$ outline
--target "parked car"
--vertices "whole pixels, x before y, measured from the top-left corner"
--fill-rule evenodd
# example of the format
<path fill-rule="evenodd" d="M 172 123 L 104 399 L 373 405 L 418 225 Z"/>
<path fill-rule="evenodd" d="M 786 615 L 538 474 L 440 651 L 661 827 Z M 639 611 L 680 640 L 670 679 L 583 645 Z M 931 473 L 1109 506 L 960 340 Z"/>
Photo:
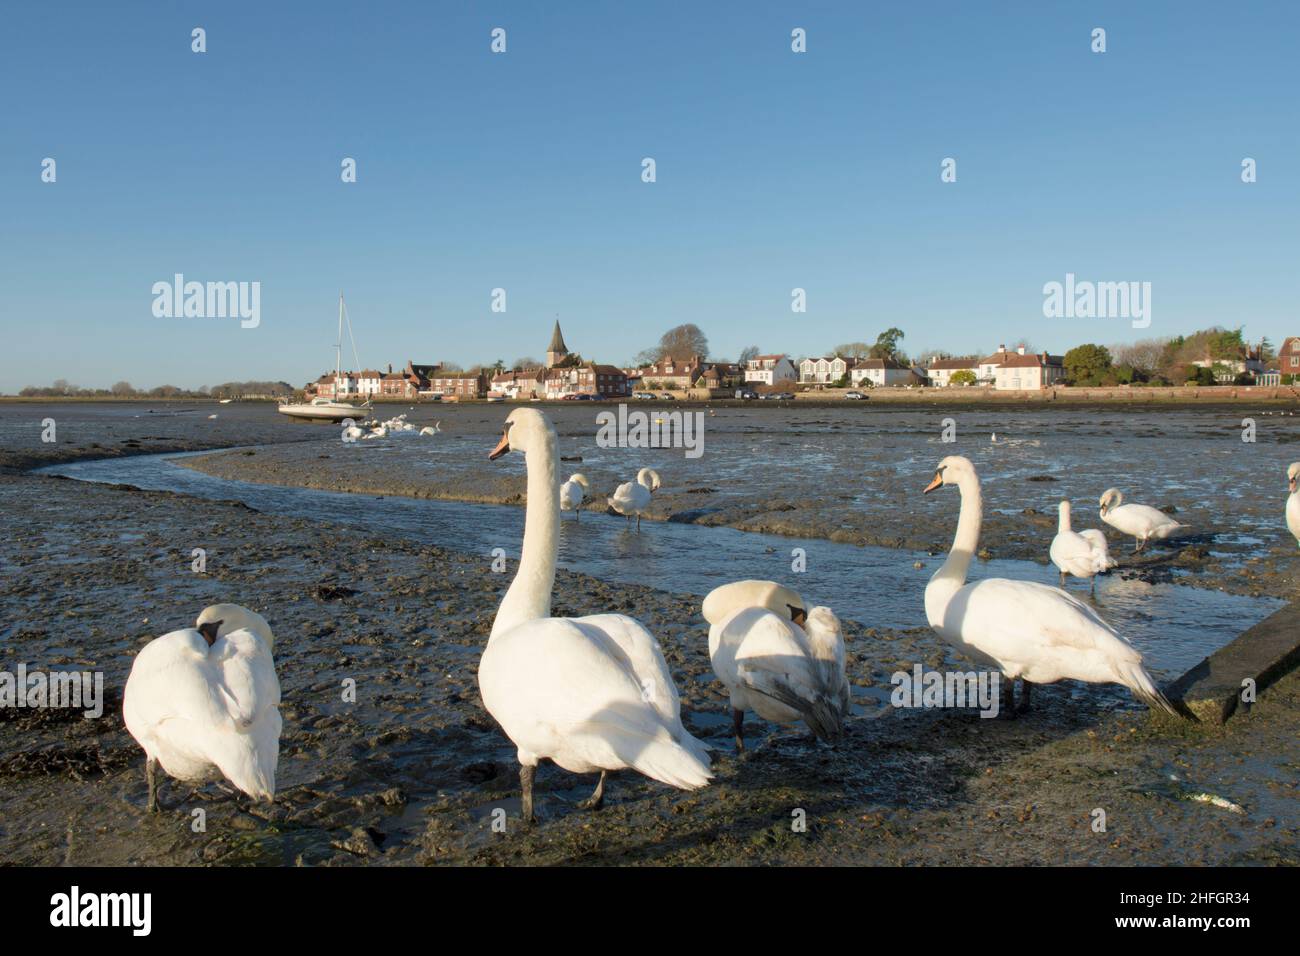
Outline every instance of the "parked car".
<path fill-rule="evenodd" d="M 846 400 L 866 400 L 867 396 L 859 390 L 850 390 L 845 395 Z"/>
<path fill-rule="evenodd" d="M 782 392 L 774 395 L 773 397 L 778 400 L 795 400 L 795 394 L 787 392 Z"/>
<path fill-rule="evenodd" d="M 641 391 L 633 392 L 633 398 L 640 400 L 653 400 L 657 397 L 653 392 Z"/>
<path fill-rule="evenodd" d="M 664 400 L 675 400 L 675 396 L 669 393 L 663 393 L 658 397 Z"/>
<path fill-rule="evenodd" d="M 757 393 L 751 389 L 747 388 L 736 389 L 734 396 L 736 399 L 749 400 L 753 400 L 759 397 Z"/>

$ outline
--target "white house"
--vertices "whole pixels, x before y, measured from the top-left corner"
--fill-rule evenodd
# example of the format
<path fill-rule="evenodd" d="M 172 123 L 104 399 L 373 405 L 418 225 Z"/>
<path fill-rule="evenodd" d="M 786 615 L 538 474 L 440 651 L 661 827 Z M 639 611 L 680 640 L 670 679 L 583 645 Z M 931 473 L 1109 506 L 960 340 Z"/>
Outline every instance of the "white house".
<path fill-rule="evenodd" d="M 794 365 L 786 355 L 779 354 L 754 357 L 747 362 L 745 374 L 745 381 L 771 385 L 778 381 L 788 380 L 793 381 L 797 379 L 798 373 Z"/>
<path fill-rule="evenodd" d="M 851 383 L 855 387 L 865 385 L 873 387 L 915 384 L 916 379 L 909 367 L 891 359 L 869 358 L 856 361 L 849 374 Z"/>
<path fill-rule="evenodd" d="M 1065 375 L 1062 358 L 1058 356 L 1050 356 L 1045 352 L 1037 354 L 1025 354 L 1024 348 L 1020 348 L 1014 353 L 1009 353 L 996 369 L 994 382 L 996 390 L 1035 390 L 1049 387 L 1063 380 Z"/>
<path fill-rule="evenodd" d="M 927 376 L 931 385 L 937 387 L 947 387 L 952 384 L 951 377 L 959 371 L 970 371 L 979 379 L 979 360 L 974 358 L 963 358 L 959 359 L 934 359 L 926 370 Z"/>
<path fill-rule="evenodd" d="M 806 358 L 801 361 L 799 368 L 799 379 L 801 383 L 830 384 L 847 377 L 851 365 L 849 361 L 839 356 Z"/>
<path fill-rule="evenodd" d="M 356 384 L 357 393 L 364 397 L 370 397 L 380 394 L 382 390 L 383 373 L 375 370 L 364 370 L 357 375 Z"/>
<path fill-rule="evenodd" d="M 996 371 L 1010 356 L 1017 353 L 1007 351 L 1005 345 L 999 345 L 998 350 L 991 355 L 978 360 L 977 379 L 979 384 L 996 384 Z M 1020 348 L 1020 354 L 1025 350 Z"/>

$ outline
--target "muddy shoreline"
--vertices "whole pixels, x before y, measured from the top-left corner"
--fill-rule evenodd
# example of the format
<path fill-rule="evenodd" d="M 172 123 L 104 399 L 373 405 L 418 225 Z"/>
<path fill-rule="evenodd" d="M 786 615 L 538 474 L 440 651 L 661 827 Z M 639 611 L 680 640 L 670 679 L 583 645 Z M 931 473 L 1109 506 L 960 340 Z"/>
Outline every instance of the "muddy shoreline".
<path fill-rule="evenodd" d="M 1144 713 L 1116 689 L 1067 684 L 1041 689 L 1036 714 L 1014 721 L 983 720 L 973 713 L 893 710 L 882 703 L 890 672 L 915 663 L 943 667 L 948 653 L 926 629 L 886 631 L 848 622 L 849 671 L 859 705 L 845 741 L 833 749 L 809 744 L 801 734 L 751 720 L 752 751 L 739 760 L 732 751 L 723 693 L 712 677 L 696 599 L 562 572 L 557 581 L 555 614 L 614 609 L 635 613 L 660 639 L 682 695 L 686 726 L 716 748 L 714 785 L 694 794 L 679 793 L 629 773 L 614 778 L 607 808 L 596 815 L 574 809 L 594 782 L 545 766 L 538 776 L 541 827 L 520 828 L 513 749 L 481 707 L 474 674 L 495 606 L 510 576 L 487 573 L 482 558 L 368 535 L 361 529 L 258 514 L 237 504 L 27 475 L 0 478 L 0 491 L 28 514 L 32 535 L 4 542 L 2 663 L 102 669 L 111 701 L 102 719 L 89 721 L 57 711 L 5 711 L 0 719 L 0 859 L 7 863 L 220 865 L 773 863 L 844 864 L 1203 863 L 1207 865 L 1297 863 L 1294 756 L 1300 680 L 1290 675 L 1226 727 L 1170 736 L 1150 728 Z M 134 652 L 150 637 L 187 623 L 201 606 L 219 599 L 241 600 L 267 615 L 276 630 L 278 667 L 285 693 L 280 795 L 275 805 L 244 809 L 217 788 L 165 787 L 166 813 L 146 816 L 140 752 L 120 724 L 120 690 Z M 1202 790 L 1222 796 L 1248 811 L 1240 816 L 1191 799 Z M 189 548 L 208 548 L 208 573 L 190 572 Z M 348 676 L 358 682 L 358 702 L 344 705 L 339 688 Z M 1107 808 L 1109 833 L 1092 833 L 1090 812 Z M 492 833 L 489 818 L 496 807 L 507 811 L 507 832 Z M 190 812 L 205 809 L 207 832 L 192 833 Z M 807 832 L 790 829 L 795 810 L 806 813 Z"/>

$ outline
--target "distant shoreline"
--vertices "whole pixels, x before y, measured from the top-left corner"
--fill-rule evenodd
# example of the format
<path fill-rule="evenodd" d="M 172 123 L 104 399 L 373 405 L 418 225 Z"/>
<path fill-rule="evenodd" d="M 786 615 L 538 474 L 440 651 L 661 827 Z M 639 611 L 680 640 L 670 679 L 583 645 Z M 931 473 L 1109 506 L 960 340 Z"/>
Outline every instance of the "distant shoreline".
<path fill-rule="evenodd" d="M 856 404 L 926 405 L 945 404 L 1027 405 L 1082 404 L 1153 406 L 1207 405 L 1249 403 L 1300 404 L 1300 386 L 1224 386 L 1182 387 L 1070 387 L 1025 391 L 1004 391 L 974 387 L 858 389 L 866 398 Z M 673 399 L 608 398 L 592 404 L 610 406 L 622 402 L 630 405 L 727 406 L 841 406 L 850 400 L 844 395 L 853 389 L 830 389 L 797 393 L 795 400 L 740 400 L 729 397 L 710 397 L 700 394 L 700 390 L 665 392 L 677 396 Z M 175 404 L 220 405 L 220 399 L 183 397 L 0 396 L 0 403 L 25 404 Z M 485 399 L 462 399 L 445 405 L 501 405 L 508 408 L 521 405 L 564 406 L 570 404 L 562 399 L 489 401 Z M 374 398 L 371 403 L 376 406 L 431 406 L 445 403 L 415 398 Z M 228 404 L 279 404 L 276 399 L 236 399 Z"/>

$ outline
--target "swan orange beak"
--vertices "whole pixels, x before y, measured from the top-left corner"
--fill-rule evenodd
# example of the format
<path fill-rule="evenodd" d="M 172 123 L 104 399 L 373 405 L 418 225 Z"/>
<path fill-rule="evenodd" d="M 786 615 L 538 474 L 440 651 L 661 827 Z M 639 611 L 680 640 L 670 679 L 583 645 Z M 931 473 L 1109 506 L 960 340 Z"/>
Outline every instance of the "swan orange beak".
<path fill-rule="evenodd" d="M 489 455 L 489 460 L 495 460 L 510 451 L 509 436 L 508 428 L 504 433 L 500 441 L 493 451 Z"/>
<path fill-rule="evenodd" d="M 927 494 L 937 488 L 942 486 L 943 482 L 941 474 L 936 474 L 932 481 L 929 483 L 923 491 L 923 494 Z"/>

